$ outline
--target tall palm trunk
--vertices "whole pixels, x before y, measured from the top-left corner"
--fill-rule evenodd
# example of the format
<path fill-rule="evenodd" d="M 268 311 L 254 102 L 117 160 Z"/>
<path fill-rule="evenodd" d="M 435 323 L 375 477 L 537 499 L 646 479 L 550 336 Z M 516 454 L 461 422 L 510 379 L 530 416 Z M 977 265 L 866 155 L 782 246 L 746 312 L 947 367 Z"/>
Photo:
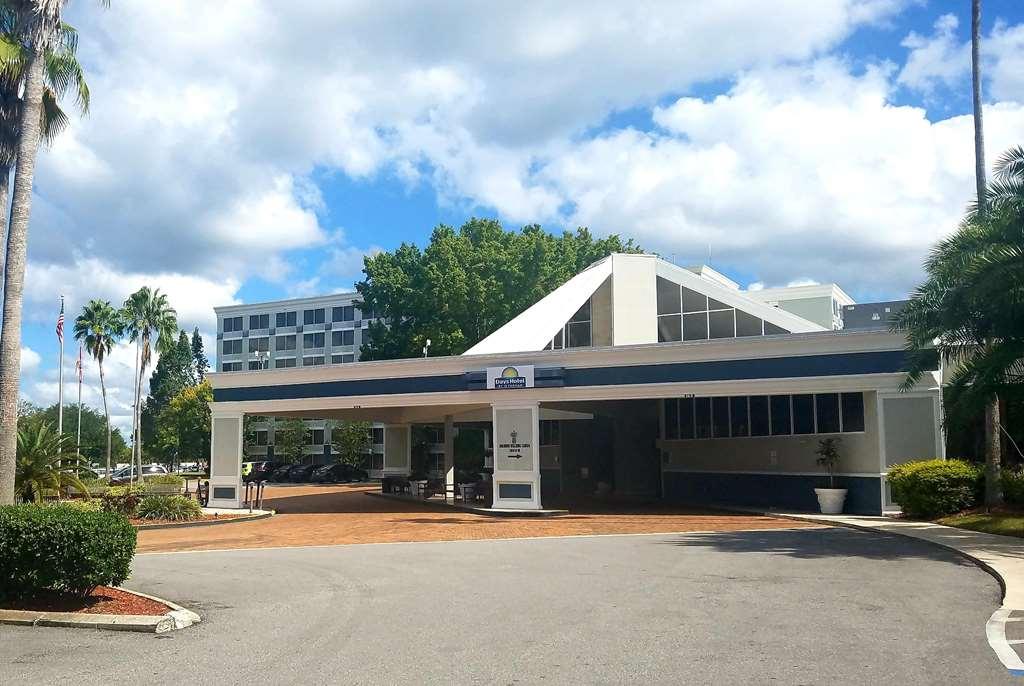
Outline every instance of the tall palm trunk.
<path fill-rule="evenodd" d="M 987 213 L 987 187 L 984 145 L 981 71 L 980 62 L 981 22 L 981 0 L 972 0 L 972 29 L 971 46 L 972 68 L 972 87 L 976 183 L 978 214 L 982 217 Z M 1003 501 L 1001 482 L 1001 446 L 999 397 L 996 393 L 988 402 L 985 411 L 985 459 L 986 463 L 985 494 L 985 504 L 989 507 L 996 507 L 1001 505 Z"/>
<path fill-rule="evenodd" d="M 10 185 L 10 177 L 11 169 L 10 165 L 0 165 L 0 237 L 6 239 L 6 231 L 8 224 L 8 212 Z M 2 278 L 5 260 L 1 250 L 0 253 L 0 279 Z M 6 240 L 1 240 L 0 245 L 6 245 Z M 0 280 L 0 290 L 2 290 L 3 282 Z"/>
<path fill-rule="evenodd" d="M 110 415 L 108 407 L 104 373 L 103 369 L 102 358 L 98 359 L 99 375 L 101 386 L 101 392 L 106 422 L 106 475 L 109 480 L 111 472 L 111 432 Z"/>
<path fill-rule="evenodd" d="M 24 102 L 21 116 L 9 232 L 7 237 L 3 302 L 3 318 L 0 330 L 0 505 L 13 504 L 17 440 L 17 407 L 20 373 L 21 323 L 28 234 L 36 156 L 41 136 L 41 105 L 43 89 L 44 54 L 38 43 L 30 49 L 25 70 Z"/>

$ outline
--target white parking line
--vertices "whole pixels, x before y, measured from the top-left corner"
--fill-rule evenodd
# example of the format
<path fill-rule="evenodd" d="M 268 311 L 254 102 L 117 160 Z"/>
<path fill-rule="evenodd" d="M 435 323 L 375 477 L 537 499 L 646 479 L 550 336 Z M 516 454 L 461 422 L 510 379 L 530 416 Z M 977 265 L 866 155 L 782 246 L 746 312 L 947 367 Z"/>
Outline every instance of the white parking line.
<path fill-rule="evenodd" d="M 1010 614 L 1015 610 L 1008 608 L 1000 608 L 993 613 L 986 625 L 986 636 L 991 647 L 1006 669 L 1014 676 L 1024 676 L 1024 663 L 1006 638 L 1005 625 L 1008 621 L 1021 621 L 1021 618 L 1011 618 Z M 1022 641 L 1013 641 L 1014 644 Z"/>

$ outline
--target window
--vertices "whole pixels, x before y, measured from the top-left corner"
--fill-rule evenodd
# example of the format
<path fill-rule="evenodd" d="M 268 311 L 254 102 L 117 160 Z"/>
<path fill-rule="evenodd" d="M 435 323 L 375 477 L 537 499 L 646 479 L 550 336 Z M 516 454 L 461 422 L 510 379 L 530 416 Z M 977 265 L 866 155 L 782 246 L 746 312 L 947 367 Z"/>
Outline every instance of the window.
<path fill-rule="evenodd" d="M 841 398 L 842 422 L 842 430 L 845 432 L 859 432 L 864 431 L 865 424 L 864 417 L 864 401 L 862 392 L 854 393 L 842 393 Z"/>
<path fill-rule="evenodd" d="M 676 314 L 670 314 L 657 317 L 658 331 L 658 342 L 673 342 L 682 340 L 682 321 L 680 315 Z"/>
<path fill-rule="evenodd" d="M 293 356 L 292 358 L 284 358 L 276 359 L 274 364 L 275 368 L 292 368 L 296 366 L 296 360 Z"/>
<path fill-rule="evenodd" d="M 303 341 L 303 348 L 323 348 L 325 344 L 325 334 L 321 332 L 322 333 L 310 333 L 304 334 Z"/>
<path fill-rule="evenodd" d="M 563 330 L 559 330 L 553 339 L 552 344 L 553 349 L 564 349 L 564 339 Z"/>
<path fill-rule="evenodd" d="M 223 332 L 240 332 L 243 328 L 243 316 L 237 316 L 223 319 Z"/>
<path fill-rule="evenodd" d="M 664 403 L 664 424 L 665 426 L 664 437 L 669 440 L 679 439 L 679 406 L 680 400 L 676 399 L 666 399 Z"/>
<path fill-rule="evenodd" d="M 716 438 L 730 437 L 729 397 L 717 397 L 712 399 L 712 436 Z"/>
<path fill-rule="evenodd" d="M 583 347 L 591 346 L 591 304 L 589 299 L 572 317 L 566 327 L 566 347 L 570 348 Z"/>
<path fill-rule="evenodd" d="M 706 312 L 683 315 L 683 340 L 687 341 L 696 340 L 706 340 L 708 337 L 708 321 Z"/>
<path fill-rule="evenodd" d="M 779 396 L 771 396 L 770 399 L 772 435 L 789 435 L 792 431 L 791 424 L 790 401 L 790 396 L 786 395 Z"/>
<path fill-rule="evenodd" d="M 783 334 L 787 334 L 791 332 L 783 328 L 769 322 L 765 321 L 764 324 L 764 335 Z"/>
<path fill-rule="evenodd" d="M 726 310 L 709 312 L 709 338 L 713 339 L 726 338 L 734 338 L 736 335 L 734 310 L 730 309 Z"/>
<path fill-rule="evenodd" d="M 263 362 L 259 360 L 252 360 L 248 362 L 248 369 L 251 371 L 257 371 L 263 369 Z"/>
<path fill-rule="evenodd" d="M 693 439 L 695 435 L 695 402 L 693 398 L 684 398 L 679 400 L 679 439 Z"/>
<path fill-rule="evenodd" d="M 371 444 L 376 445 L 382 445 L 384 442 L 384 431 L 383 427 L 372 427 L 370 430 L 370 436 Z"/>
<path fill-rule="evenodd" d="M 708 302 L 707 296 L 703 294 L 682 286 L 682 311 L 685 313 L 700 312 L 704 312 L 708 310 L 707 306 Z"/>
<path fill-rule="evenodd" d="M 275 351 L 287 351 L 296 349 L 296 335 L 285 335 L 283 336 L 276 336 L 275 343 Z"/>
<path fill-rule="evenodd" d="M 444 453 L 432 452 L 428 454 L 428 471 L 435 473 L 445 473 L 445 458 Z"/>
<path fill-rule="evenodd" d="M 695 416 L 695 438 L 702 439 L 711 437 L 711 398 L 694 398 Z"/>
<path fill-rule="evenodd" d="M 761 319 L 740 310 L 735 310 L 736 324 L 736 337 L 760 336 L 763 335 L 763 323 Z"/>
<path fill-rule="evenodd" d="M 354 306 L 350 305 L 345 306 L 336 306 L 332 308 L 332 322 L 345 322 L 354 321 Z"/>
<path fill-rule="evenodd" d="M 672 314 L 679 314 L 681 311 L 681 300 L 680 285 L 661 277 L 657 277 L 657 311 L 658 315 Z"/>
<path fill-rule="evenodd" d="M 814 396 L 810 394 L 792 395 L 793 429 L 793 434 L 811 434 L 815 433 L 814 401 Z"/>
<path fill-rule="evenodd" d="M 339 364 L 350 363 L 354 362 L 354 354 L 336 354 L 331 356 L 331 364 Z"/>
<path fill-rule="evenodd" d="M 321 355 L 317 356 L 307 356 L 303 357 L 303 366 L 320 366 L 325 364 L 325 357 Z"/>
<path fill-rule="evenodd" d="M 304 310 L 303 315 L 303 321 L 304 325 L 323 324 L 325 321 L 325 308 L 318 308 L 316 309 L 312 309 Z"/>
<path fill-rule="evenodd" d="M 227 362 L 223 363 L 221 368 L 223 372 L 227 372 L 242 371 L 242 362 Z"/>
<path fill-rule="evenodd" d="M 222 340 L 222 354 L 226 355 L 241 354 L 242 350 L 242 340 L 240 339 Z"/>
<path fill-rule="evenodd" d="M 440 444 L 444 443 L 444 426 L 425 426 L 425 439 L 428 444 Z"/>
<path fill-rule="evenodd" d="M 365 469 L 379 471 L 384 469 L 384 457 L 382 453 L 367 453 L 364 457 L 364 461 Z"/>
<path fill-rule="evenodd" d="M 750 418 L 750 436 L 768 436 L 770 433 L 770 406 L 768 396 L 751 396 L 749 400 Z"/>
<path fill-rule="evenodd" d="M 256 430 L 253 435 L 254 437 L 254 445 L 259 446 L 264 446 L 268 445 L 269 434 L 268 430 Z"/>
<path fill-rule="evenodd" d="M 249 330 L 260 330 L 269 328 L 269 314 L 262 314 L 258 315 L 249 315 Z"/>
<path fill-rule="evenodd" d="M 540 446 L 555 446 L 560 445 L 560 422 L 556 420 L 543 420 L 539 422 L 540 426 Z"/>
<path fill-rule="evenodd" d="M 346 329 L 348 330 L 332 331 L 332 346 L 350 346 L 354 345 L 354 329 Z"/>
<path fill-rule="evenodd" d="M 829 394 L 819 394 L 815 396 L 817 416 L 817 433 L 836 433 L 840 431 L 840 417 L 839 398 L 838 394 L 831 393 Z"/>
<path fill-rule="evenodd" d="M 308 429 L 306 436 L 306 444 L 309 445 L 318 445 L 316 446 L 324 445 L 325 434 L 324 429 Z"/>
<path fill-rule="evenodd" d="M 745 437 L 749 435 L 748 411 L 748 400 L 746 396 L 730 397 L 731 436 L 736 437 Z"/>
<path fill-rule="evenodd" d="M 248 341 L 248 348 L 249 352 L 269 352 L 269 337 L 261 337 L 259 338 L 250 338 Z"/>
<path fill-rule="evenodd" d="M 276 314 L 276 327 L 292 327 L 296 326 L 297 313 L 293 311 L 294 312 L 282 312 Z"/>

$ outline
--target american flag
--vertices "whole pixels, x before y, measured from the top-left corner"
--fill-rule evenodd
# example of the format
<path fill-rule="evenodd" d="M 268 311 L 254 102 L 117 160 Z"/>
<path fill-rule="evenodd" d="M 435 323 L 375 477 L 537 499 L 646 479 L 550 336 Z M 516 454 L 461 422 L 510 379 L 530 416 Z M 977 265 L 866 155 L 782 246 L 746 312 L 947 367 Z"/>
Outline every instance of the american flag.
<path fill-rule="evenodd" d="M 58 339 L 62 344 L 64 339 L 63 335 L 64 323 L 64 301 L 62 297 L 61 303 L 61 307 L 59 315 L 57 319 L 56 326 L 56 334 Z"/>

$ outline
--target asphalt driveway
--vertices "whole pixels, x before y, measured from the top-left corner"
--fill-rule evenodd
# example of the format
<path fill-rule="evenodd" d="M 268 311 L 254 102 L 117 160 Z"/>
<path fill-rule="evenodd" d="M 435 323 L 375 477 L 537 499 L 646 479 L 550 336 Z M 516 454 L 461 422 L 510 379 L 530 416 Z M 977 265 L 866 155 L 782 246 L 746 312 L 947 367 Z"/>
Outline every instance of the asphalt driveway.
<path fill-rule="evenodd" d="M 632 536 L 613 536 L 371 545 L 139 555 L 129 587 L 177 600 L 203 614 L 202 625 L 160 637 L 67 629 L 0 627 L 0 673 L 5 683 L 179 683 L 185 680 L 219 684 L 572 683 L 803 683 L 996 684 L 1010 681 L 985 642 L 984 623 L 1000 600 L 997 584 L 990 576 L 958 557 L 922 543 L 843 529 L 829 528 Z"/>

